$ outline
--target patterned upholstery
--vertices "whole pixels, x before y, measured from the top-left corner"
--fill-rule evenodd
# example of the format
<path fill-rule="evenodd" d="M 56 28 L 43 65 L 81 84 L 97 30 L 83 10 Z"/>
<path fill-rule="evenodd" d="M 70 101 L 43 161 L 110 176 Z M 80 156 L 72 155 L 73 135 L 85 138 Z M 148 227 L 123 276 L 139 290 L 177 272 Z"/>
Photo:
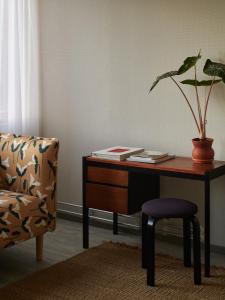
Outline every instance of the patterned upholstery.
<path fill-rule="evenodd" d="M 55 198 L 56 184 L 57 160 L 59 143 L 57 139 L 50 139 L 28 136 L 18 136 L 10 134 L 0 134 L 0 248 L 11 246 L 18 242 L 37 236 L 55 228 L 56 204 Z"/>

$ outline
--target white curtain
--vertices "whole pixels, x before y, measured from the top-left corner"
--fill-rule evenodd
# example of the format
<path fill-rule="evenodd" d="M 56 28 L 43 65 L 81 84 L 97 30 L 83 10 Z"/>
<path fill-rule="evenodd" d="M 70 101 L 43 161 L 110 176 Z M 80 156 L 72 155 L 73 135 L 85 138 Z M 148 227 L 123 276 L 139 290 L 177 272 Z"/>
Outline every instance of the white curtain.
<path fill-rule="evenodd" d="M 38 5 L 37 0 L 0 0 L 0 132 L 11 132 L 20 134 L 24 134 L 39 135 L 39 55 L 38 32 Z"/>

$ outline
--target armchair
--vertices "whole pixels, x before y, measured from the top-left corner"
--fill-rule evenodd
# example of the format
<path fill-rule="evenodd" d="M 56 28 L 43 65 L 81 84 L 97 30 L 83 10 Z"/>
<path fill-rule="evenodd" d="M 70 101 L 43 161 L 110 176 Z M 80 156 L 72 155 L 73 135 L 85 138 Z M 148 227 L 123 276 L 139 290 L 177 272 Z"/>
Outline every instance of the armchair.
<path fill-rule="evenodd" d="M 18 136 L 10 134 L 0 134 L 0 248 L 5 248 L 36 236 L 36 256 L 37 260 L 42 260 L 43 244 L 43 234 L 48 231 L 52 231 L 55 229 L 56 207 L 55 193 L 56 189 L 57 161 L 59 143 L 57 139 L 51 139 L 29 136 Z"/>

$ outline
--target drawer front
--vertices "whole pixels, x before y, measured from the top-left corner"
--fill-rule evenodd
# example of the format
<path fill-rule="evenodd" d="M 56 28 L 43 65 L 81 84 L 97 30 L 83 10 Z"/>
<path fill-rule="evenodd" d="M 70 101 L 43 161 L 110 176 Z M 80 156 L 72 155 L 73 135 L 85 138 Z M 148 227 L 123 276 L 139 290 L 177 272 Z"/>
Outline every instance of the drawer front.
<path fill-rule="evenodd" d="M 110 184 L 115 185 L 128 187 L 128 171 L 109 169 L 105 168 L 101 168 L 89 166 L 88 169 L 88 181 L 96 182 L 101 183 Z"/>
<path fill-rule="evenodd" d="M 91 183 L 87 183 L 86 186 L 86 201 L 87 207 L 113 212 L 115 212 L 123 214 L 128 214 L 128 189 L 124 188 L 114 187 Z"/>

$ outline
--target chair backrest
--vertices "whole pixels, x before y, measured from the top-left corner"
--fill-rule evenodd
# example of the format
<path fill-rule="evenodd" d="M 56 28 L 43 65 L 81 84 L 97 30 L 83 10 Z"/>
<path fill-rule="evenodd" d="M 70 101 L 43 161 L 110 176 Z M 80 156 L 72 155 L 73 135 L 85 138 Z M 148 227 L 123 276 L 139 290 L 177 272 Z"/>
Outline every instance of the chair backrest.
<path fill-rule="evenodd" d="M 28 194 L 42 198 L 47 201 L 49 199 L 54 199 L 56 186 L 56 180 L 57 162 L 59 142 L 54 138 L 51 139 L 31 136 L 19 136 L 11 134 L 0 134 L 0 180 L 1 188 L 4 189 L 22 193 Z"/>

